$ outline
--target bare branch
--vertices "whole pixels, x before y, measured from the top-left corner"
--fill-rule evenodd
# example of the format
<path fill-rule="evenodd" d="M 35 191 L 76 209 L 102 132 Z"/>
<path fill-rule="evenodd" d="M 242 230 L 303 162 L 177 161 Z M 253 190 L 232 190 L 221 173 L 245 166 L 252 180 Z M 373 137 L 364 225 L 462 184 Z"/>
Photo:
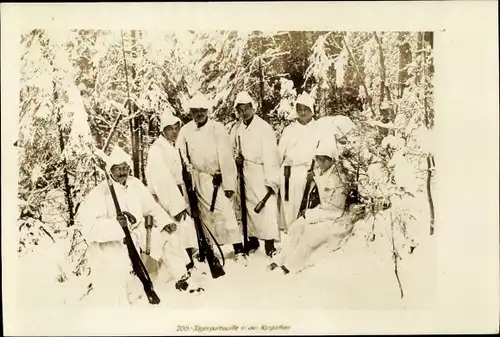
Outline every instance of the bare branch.
<path fill-rule="evenodd" d="M 55 241 L 51 234 L 42 226 L 38 227 L 43 230 L 41 231 L 44 231 L 52 240 L 54 244 L 55 242 Z"/>
<path fill-rule="evenodd" d="M 400 291 L 400 297 L 403 298 L 404 294 L 403 290 L 398 271 L 398 261 L 399 255 L 395 246 L 394 231 L 394 223 L 392 215 L 392 212 L 390 212 L 391 230 L 391 234 L 392 252 L 392 256 L 394 264 L 394 271 L 398 284 Z"/>
<path fill-rule="evenodd" d="M 372 113 L 372 117 L 375 117 L 375 112 L 373 109 L 370 96 L 367 88 L 366 85 L 364 78 L 362 77 L 356 61 L 353 56 L 347 43 L 344 36 L 342 35 L 343 42 L 349 55 L 353 62 L 355 69 L 356 72 L 358 76 L 362 82 L 362 85 L 365 91 L 365 95 L 366 95 L 369 106 Z"/>

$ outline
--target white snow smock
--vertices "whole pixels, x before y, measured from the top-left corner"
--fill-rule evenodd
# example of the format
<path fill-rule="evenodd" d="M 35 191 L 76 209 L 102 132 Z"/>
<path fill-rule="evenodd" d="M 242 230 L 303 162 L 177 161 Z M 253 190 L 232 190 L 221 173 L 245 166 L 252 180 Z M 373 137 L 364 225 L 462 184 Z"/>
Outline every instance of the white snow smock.
<path fill-rule="evenodd" d="M 239 149 L 238 136 L 241 141 L 241 149 L 244 160 L 243 170 L 245 186 L 246 204 L 248 212 L 247 222 L 249 236 L 253 236 L 263 240 L 279 239 L 277 196 L 279 189 L 279 169 L 278 148 L 275 134 L 271 126 L 261 118 L 255 114 L 252 120 L 247 127 L 243 122 L 234 128 L 231 136 L 232 140 L 234 156 L 238 155 Z M 268 200 L 259 214 L 254 211 L 255 206 L 264 198 L 268 191 L 267 186 L 271 187 L 275 193 Z"/>
<path fill-rule="evenodd" d="M 287 230 L 296 219 L 299 211 L 306 183 L 307 173 L 314 158 L 315 149 L 318 147 L 319 136 L 315 128 L 315 121 L 311 120 L 308 124 L 304 125 L 296 121 L 285 128 L 279 142 L 280 173 L 281 209 L 282 228 Z M 288 201 L 285 201 L 285 167 L 290 165 L 289 190 L 289 196 Z"/>
<path fill-rule="evenodd" d="M 194 121 L 189 122 L 180 129 L 176 145 L 181 151 L 183 159 L 192 175 L 193 181 L 197 194 L 201 220 L 214 236 L 220 245 L 239 243 L 242 239 L 233 208 L 232 200 L 226 197 L 224 191 L 235 191 L 236 177 L 236 168 L 233 160 L 229 135 L 223 124 L 209 119 L 204 126 L 198 127 Z M 218 191 L 214 212 L 209 212 L 214 188 L 213 183 L 213 175 L 218 172 L 222 173 L 222 183 Z M 187 159 L 186 150 L 186 143 L 188 147 L 190 160 Z M 210 234 L 206 233 L 206 237 L 211 240 Z"/>
<path fill-rule="evenodd" d="M 334 164 L 331 168 L 321 175 L 317 174 L 314 179 L 318 187 L 318 191 L 321 204 L 312 209 L 307 209 L 305 213 L 305 218 L 301 217 L 294 222 L 290 227 L 289 234 L 283 241 L 281 252 L 276 258 L 276 262 L 280 265 L 284 265 L 290 271 L 296 273 L 302 271 L 312 263 L 311 258 L 312 255 L 320 255 L 325 252 L 325 247 L 328 250 L 334 250 L 351 231 L 353 227 L 349 214 L 344 214 L 344 208 L 346 199 L 346 195 L 342 180 Z"/>
<path fill-rule="evenodd" d="M 184 210 L 189 209 L 187 194 L 182 177 L 182 165 L 180 156 L 178 151 L 165 137 L 161 136 L 151 145 L 148 154 L 148 159 L 145 172 L 149 190 L 157 199 L 160 205 L 168 212 L 172 218 Z M 177 235 L 184 245 L 189 248 L 197 248 L 197 241 L 196 230 L 192 219 L 186 216 L 186 219 L 178 223 L 177 230 L 173 235 Z"/>
<path fill-rule="evenodd" d="M 131 274 L 132 266 L 126 246 L 123 241 L 125 235 L 120 225 L 116 219 L 116 209 L 107 182 L 103 181 L 89 193 L 80 207 L 77 220 L 82 226 L 82 232 L 89 247 L 87 255 L 93 278 L 93 294 L 89 295 L 92 299 L 105 306 L 123 305 L 130 302 L 131 298 L 143 292 L 142 285 L 137 277 Z M 151 257 L 157 260 L 162 260 L 171 268 L 177 268 L 172 272 L 182 276 L 189 259 L 185 250 L 178 248 L 182 246 L 176 238 L 161 230 L 166 225 L 174 222 L 168 215 L 156 202 L 148 190 L 139 179 L 129 176 L 124 187 L 111 179 L 121 210 L 130 212 L 137 219 L 137 223 L 133 225 L 129 224 L 129 228 L 137 250 L 145 250 L 146 242 L 146 232 L 144 224 L 144 216 L 149 215 L 153 216 L 157 225 L 152 228 L 151 243 Z"/>

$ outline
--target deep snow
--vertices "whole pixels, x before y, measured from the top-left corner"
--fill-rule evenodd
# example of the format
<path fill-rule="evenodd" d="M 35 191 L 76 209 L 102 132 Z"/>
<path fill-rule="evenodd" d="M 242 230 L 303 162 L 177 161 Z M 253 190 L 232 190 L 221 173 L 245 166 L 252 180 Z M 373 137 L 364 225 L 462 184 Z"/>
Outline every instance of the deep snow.
<path fill-rule="evenodd" d="M 284 275 L 278 270 L 270 272 L 267 267 L 271 261 L 265 255 L 262 248 L 250 257 L 246 267 L 227 257 L 225 267 L 226 275 L 215 280 L 211 278 L 207 264 L 197 264 L 198 270 L 192 278 L 204 286 L 205 292 L 197 295 L 176 291 L 172 282 L 165 284 L 155 284 L 155 288 L 162 301 L 158 308 L 184 309 L 257 309 L 261 308 L 272 309 L 294 308 L 315 309 L 426 309 L 433 303 L 435 282 L 435 257 L 434 236 L 428 236 L 428 226 L 422 226 L 415 238 L 419 244 L 412 254 L 400 249 L 399 273 L 405 295 L 401 300 L 392 259 L 391 245 L 386 233 L 379 231 L 373 242 L 367 241 L 365 237 L 371 227 L 371 221 L 357 223 L 355 233 L 341 248 L 316 261 L 313 266 L 296 275 Z M 68 280 L 62 283 L 56 282 L 65 262 L 62 252 L 68 247 L 63 243 L 45 245 L 45 249 L 25 256 L 19 260 L 18 302 L 31 308 L 54 307 L 87 303 L 78 301 L 86 291 L 88 284 L 92 282 L 91 277 L 71 277 L 67 272 Z M 134 306 L 149 306 L 145 300 Z M 227 254 L 231 247 L 223 247 Z"/>

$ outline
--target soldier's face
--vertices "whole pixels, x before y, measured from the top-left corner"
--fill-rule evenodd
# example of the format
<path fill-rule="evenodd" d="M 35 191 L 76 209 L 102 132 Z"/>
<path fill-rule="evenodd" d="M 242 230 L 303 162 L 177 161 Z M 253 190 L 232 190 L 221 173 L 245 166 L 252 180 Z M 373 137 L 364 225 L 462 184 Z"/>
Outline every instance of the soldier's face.
<path fill-rule="evenodd" d="M 175 123 L 177 124 L 166 126 L 163 131 L 165 133 L 164 134 L 168 141 L 174 143 L 177 139 L 180 129 L 180 123 Z"/>
<path fill-rule="evenodd" d="M 125 162 L 122 163 L 117 165 L 113 165 L 110 170 L 112 178 L 118 182 L 119 183 L 123 185 L 125 184 L 128 177 L 130 173 L 130 169 L 129 165 Z"/>
<path fill-rule="evenodd" d="M 198 108 L 194 108 L 196 109 L 190 109 L 191 116 L 195 123 L 200 124 L 204 123 L 208 118 L 208 109 Z"/>
<path fill-rule="evenodd" d="M 243 120 L 243 121 L 247 121 L 251 119 L 252 118 L 254 114 L 254 110 L 252 106 L 253 105 L 249 103 L 247 104 L 239 104 L 236 106 L 236 110 L 239 118 Z"/>
<path fill-rule="evenodd" d="M 347 136 L 342 135 L 338 135 L 336 134 L 335 136 L 337 147 L 339 151 L 340 154 L 343 154 L 346 149 L 347 149 L 349 144 Z"/>
<path fill-rule="evenodd" d="M 305 123 L 309 122 L 312 118 L 313 113 L 312 112 L 310 108 L 306 106 L 301 104 L 297 104 L 296 107 L 297 115 L 300 122 Z"/>
<path fill-rule="evenodd" d="M 319 168 L 322 173 L 326 172 L 327 170 L 331 168 L 334 162 L 333 159 L 327 156 L 323 155 L 316 155 L 315 158 L 315 160 Z"/>

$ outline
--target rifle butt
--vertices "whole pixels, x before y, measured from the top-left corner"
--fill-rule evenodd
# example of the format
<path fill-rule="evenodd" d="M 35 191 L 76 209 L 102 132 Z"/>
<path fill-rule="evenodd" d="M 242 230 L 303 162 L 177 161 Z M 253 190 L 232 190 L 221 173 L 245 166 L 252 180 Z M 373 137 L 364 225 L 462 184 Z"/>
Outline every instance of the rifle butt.
<path fill-rule="evenodd" d="M 208 252 L 207 250 L 207 260 L 211 274 L 212 278 L 216 279 L 217 278 L 225 275 L 225 272 L 219 260 L 211 249 L 210 248 Z"/>
<path fill-rule="evenodd" d="M 160 299 L 154 290 L 154 289 L 151 288 L 148 290 L 145 289 L 146 295 L 147 293 L 148 302 L 153 305 L 156 305 L 160 303 L 161 301 Z"/>
<path fill-rule="evenodd" d="M 258 203 L 254 209 L 254 210 L 256 213 L 260 213 L 261 211 L 265 206 L 268 200 L 274 192 L 268 191 L 264 198 Z"/>
<path fill-rule="evenodd" d="M 254 212 L 258 214 L 260 213 L 263 208 L 264 208 L 265 205 L 262 201 L 258 203 L 254 209 Z"/>
<path fill-rule="evenodd" d="M 153 224 L 153 217 L 150 215 L 146 215 L 148 216 L 145 216 L 146 238 L 146 246 L 145 253 L 146 255 L 150 255 L 151 245 L 151 235 Z"/>
<path fill-rule="evenodd" d="M 289 181 L 291 174 L 291 166 L 284 166 L 284 179 L 285 177 L 284 184 L 285 191 L 284 196 L 284 200 L 288 202 L 289 200 Z"/>
<path fill-rule="evenodd" d="M 218 186 L 214 186 L 214 189 L 211 202 L 210 211 L 211 212 L 213 213 L 215 209 L 215 207 L 218 191 Z"/>

